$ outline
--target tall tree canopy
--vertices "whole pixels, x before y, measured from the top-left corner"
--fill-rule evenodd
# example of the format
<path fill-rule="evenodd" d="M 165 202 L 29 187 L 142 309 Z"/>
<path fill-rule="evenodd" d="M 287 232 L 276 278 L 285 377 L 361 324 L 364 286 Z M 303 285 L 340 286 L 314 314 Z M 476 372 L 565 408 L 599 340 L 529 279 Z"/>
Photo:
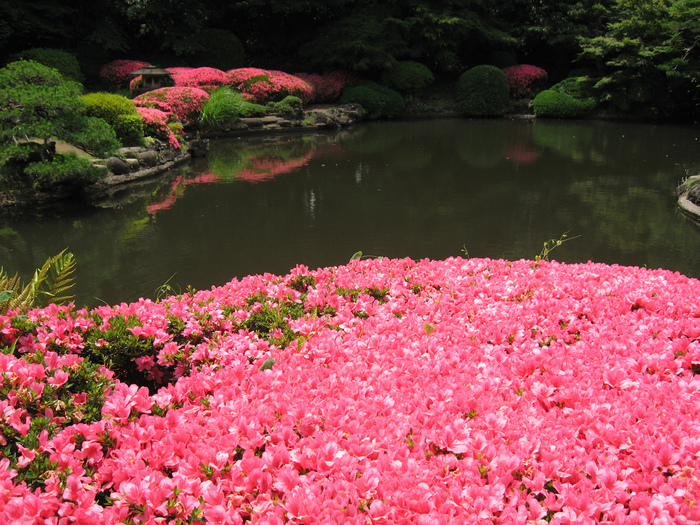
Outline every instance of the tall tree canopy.
<path fill-rule="evenodd" d="M 663 114 L 671 108 L 684 111 L 690 108 L 679 107 L 679 98 L 685 100 L 696 109 L 700 104 L 700 96 L 698 90 L 700 86 L 700 0 L 617 0 L 608 11 L 610 22 L 605 33 L 601 35 L 583 39 L 583 56 L 598 61 L 602 77 L 597 84 L 607 100 L 622 110 L 643 106 L 658 114 Z"/>

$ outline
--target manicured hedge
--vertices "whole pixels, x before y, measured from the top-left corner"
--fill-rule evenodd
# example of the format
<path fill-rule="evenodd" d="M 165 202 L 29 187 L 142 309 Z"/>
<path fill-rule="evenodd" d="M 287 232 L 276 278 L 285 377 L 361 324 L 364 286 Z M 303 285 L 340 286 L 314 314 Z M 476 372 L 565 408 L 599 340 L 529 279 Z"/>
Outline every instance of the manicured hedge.
<path fill-rule="evenodd" d="M 14 56 L 14 60 L 24 59 L 34 61 L 55 69 L 59 71 L 64 78 L 78 82 L 82 82 L 84 77 L 81 71 L 80 65 L 75 55 L 59 49 L 47 48 L 33 48 L 21 52 Z"/>
<path fill-rule="evenodd" d="M 97 117 L 102 119 L 112 126 L 116 133 L 118 138 L 126 145 L 139 143 L 143 138 L 144 131 L 142 121 L 137 112 L 134 102 L 121 95 L 109 93 L 91 93 L 80 97 L 86 105 L 86 111 L 89 116 Z"/>
<path fill-rule="evenodd" d="M 434 76 L 428 67 L 420 63 L 413 61 L 402 61 L 397 63 L 395 67 L 385 72 L 382 77 L 382 82 L 402 93 L 412 93 L 421 90 L 434 82 Z"/>
<path fill-rule="evenodd" d="M 534 112 L 538 117 L 559 118 L 575 118 L 583 116 L 590 112 L 595 106 L 595 99 L 591 98 L 583 100 L 577 99 L 565 93 L 559 92 L 552 90 L 545 90 L 538 94 L 533 101 L 533 108 Z"/>
<path fill-rule="evenodd" d="M 340 100 L 341 104 L 355 103 L 360 104 L 365 111 L 367 118 L 371 119 L 394 118 L 405 110 L 405 102 L 402 96 L 397 92 L 387 87 L 374 83 L 369 82 L 358 86 L 347 88 L 343 93 Z"/>
<path fill-rule="evenodd" d="M 461 75 L 458 81 L 458 100 L 461 112 L 468 116 L 490 117 L 501 116 L 505 114 L 509 96 L 508 84 L 505 73 L 497 67 L 488 65 L 480 65 L 468 70 Z"/>

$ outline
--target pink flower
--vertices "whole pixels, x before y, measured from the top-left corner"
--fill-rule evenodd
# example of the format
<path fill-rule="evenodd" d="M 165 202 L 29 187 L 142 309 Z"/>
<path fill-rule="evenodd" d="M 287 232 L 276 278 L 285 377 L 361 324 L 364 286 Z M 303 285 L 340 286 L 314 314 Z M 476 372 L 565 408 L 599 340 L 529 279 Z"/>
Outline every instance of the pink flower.
<path fill-rule="evenodd" d="M 546 81 L 548 77 L 546 71 L 541 68 L 534 66 L 525 64 L 508 67 L 503 70 L 505 74 L 511 96 L 515 98 L 522 98 L 530 95 L 534 95 L 533 88 L 536 83 L 541 83 Z"/>
<path fill-rule="evenodd" d="M 100 72 L 100 77 L 102 81 L 108 84 L 115 89 L 127 89 L 133 77 L 130 73 L 151 65 L 147 62 L 132 60 L 116 60 L 104 65 Z"/>

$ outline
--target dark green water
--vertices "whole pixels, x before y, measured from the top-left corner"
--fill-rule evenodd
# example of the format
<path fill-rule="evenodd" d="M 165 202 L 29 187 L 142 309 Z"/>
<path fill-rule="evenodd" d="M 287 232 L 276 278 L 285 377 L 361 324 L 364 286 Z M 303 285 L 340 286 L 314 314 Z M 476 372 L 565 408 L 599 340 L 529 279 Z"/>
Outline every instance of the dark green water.
<path fill-rule="evenodd" d="M 268 272 L 283 274 L 298 263 L 315 267 L 345 264 L 356 251 L 392 257 L 439 258 L 462 255 L 508 259 L 535 258 L 547 239 L 580 236 L 554 250 L 550 258 L 568 262 L 591 261 L 669 269 L 700 278 L 700 229 L 676 209 L 675 188 L 685 176 L 700 173 L 700 131 L 699 127 L 624 123 L 459 119 L 365 124 L 344 132 L 214 141 L 209 156 L 190 165 L 115 201 L 111 208 L 47 212 L 38 217 L 1 219 L 0 226 L 0 266 L 27 277 L 48 257 L 68 247 L 78 259 L 76 302 L 82 306 L 155 297 L 157 288 L 167 282 L 177 291 L 186 287 L 207 288 L 249 274 Z"/>

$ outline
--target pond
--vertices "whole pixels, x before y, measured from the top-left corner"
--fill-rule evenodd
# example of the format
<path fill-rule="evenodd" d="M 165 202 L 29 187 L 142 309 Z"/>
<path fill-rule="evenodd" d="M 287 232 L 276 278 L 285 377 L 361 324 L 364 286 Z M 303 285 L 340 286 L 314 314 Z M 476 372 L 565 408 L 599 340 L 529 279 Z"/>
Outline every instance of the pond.
<path fill-rule="evenodd" d="M 23 217 L 4 217 L 0 223 L 0 266 L 27 279 L 48 257 L 68 247 L 77 258 L 76 304 L 89 306 L 156 297 L 168 287 L 174 292 L 218 286 L 236 277 L 267 272 L 283 275 L 299 263 L 313 268 L 344 264 L 359 250 L 366 255 L 441 259 L 453 256 L 530 259 L 539 254 L 545 241 L 567 234 L 569 241 L 556 248 L 549 257 L 564 262 L 600 262 L 668 269 L 700 278 L 700 228 L 677 210 L 675 188 L 687 176 L 700 173 L 700 128 L 685 126 L 589 121 L 560 121 L 445 119 L 370 123 L 335 132 L 214 140 L 208 157 L 116 197 L 105 209 L 59 209 Z"/>

